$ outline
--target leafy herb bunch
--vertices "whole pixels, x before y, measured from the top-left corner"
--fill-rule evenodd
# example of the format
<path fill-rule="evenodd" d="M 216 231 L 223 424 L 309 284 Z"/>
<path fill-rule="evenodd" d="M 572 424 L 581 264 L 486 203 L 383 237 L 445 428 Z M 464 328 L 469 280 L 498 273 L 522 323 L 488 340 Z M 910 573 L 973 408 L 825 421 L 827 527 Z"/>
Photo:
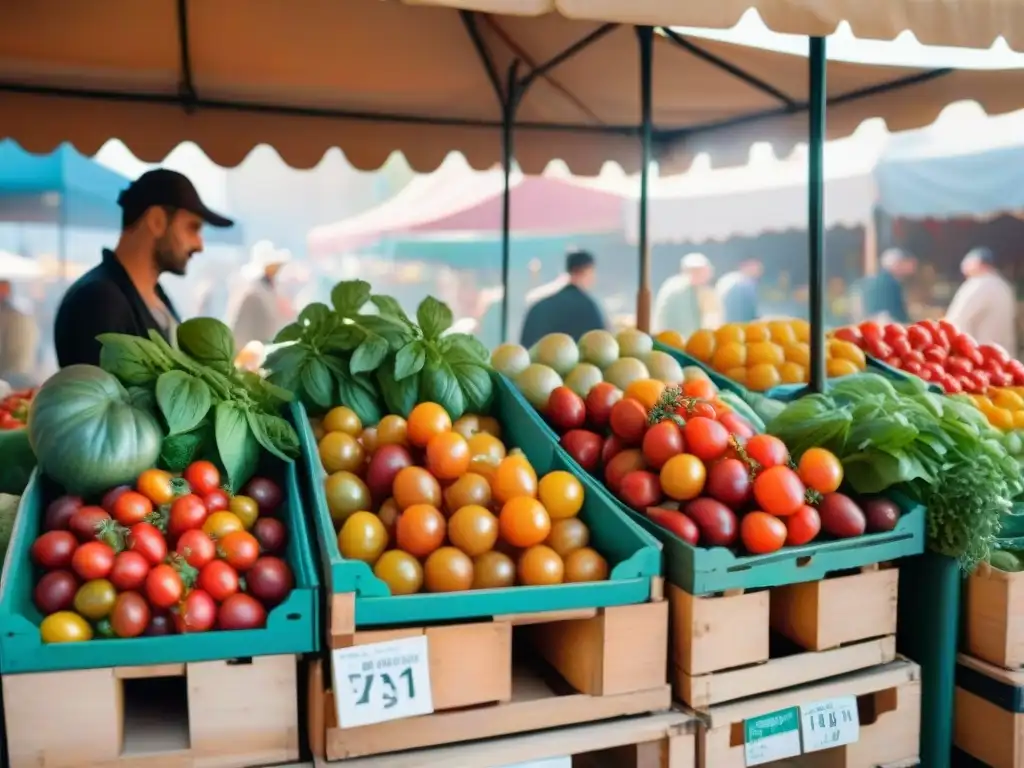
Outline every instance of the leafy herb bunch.
<path fill-rule="evenodd" d="M 101 343 L 100 367 L 117 377 L 127 388 L 134 402 L 161 416 L 167 431 L 161 451 L 161 464 L 171 471 L 180 471 L 197 458 L 214 459 L 224 468 L 231 490 L 238 490 L 257 470 L 261 448 L 287 462 L 298 456 L 299 442 L 293 426 L 280 415 L 284 404 L 292 399 L 292 394 L 252 372 L 237 369 L 234 364 L 236 353 L 233 335 L 225 324 L 213 318 L 195 318 L 180 324 L 177 333 L 178 348 L 173 347 L 157 332 L 151 331 L 148 339 L 123 334 L 103 334 L 97 338 Z"/>
<path fill-rule="evenodd" d="M 295 393 L 312 413 L 321 413 L 339 404 L 352 408 L 366 425 L 376 424 L 385 412 L 406 416 L 419 401 L 435 401 L 444 407 L 454 420 L 467 411 L 486 413 L 494 396 L 488 349 L 470 334 L 449 333 L 454 318 L 449 306 L 430 296 L 418 306 L 415 322 L 407 316 L 394 297 L 372 294 L 369 283 L 357 280 L 340 282 L 331 291 L 331 308 L 319 302 L 305 307 L 296 322 L 285 327 L 274 340 L 275 344 L 289 343 L 269 354 L 266 364 L 272 382 Z"/>

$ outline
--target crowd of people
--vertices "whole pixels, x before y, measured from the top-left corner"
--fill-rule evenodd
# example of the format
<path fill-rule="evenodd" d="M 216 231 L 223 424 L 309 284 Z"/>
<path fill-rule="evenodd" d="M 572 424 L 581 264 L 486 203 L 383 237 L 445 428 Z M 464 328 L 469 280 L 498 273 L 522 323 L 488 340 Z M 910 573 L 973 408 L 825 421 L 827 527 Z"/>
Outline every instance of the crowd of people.
<path fill-rule="evenodd" d="M 192 258 L 203 250 L 202 226 L 230 227 L 234 222 L 207 208 L 186 176 L 163 168 L 144 173 L 119 196 L 123 224 L 115 249 L 103 251 L 101 262 L 74 282 L 61 299 L 51 327 L 58 366 L 99 362 L 100 346 L 95 337 L 111 332 L 142 336 L 154 330 L 172 342 L 181 317 L 159 281 L 162 274 L 184 275 Z M 681 259 L 679 271 L 658 287 L 652 313 L 652 331 L 674 331 L 686 338 L 701 328 L 713 328 L 725 323 L 746 323 L 761 317 L 758 284 L 764 273 L 763 263 L 751 258 L 716 279 L 714 266 L 704 254 L 690 253 Z M 253 246 L 249 262 L 243 268 L 243 289 L 233 292 L 223 313 L 235 335 L 240 364 L 256 368 L 263 358 L 264 346 L 298 311 L 276 286 L 281 270 L 291 262 L 291 254 L 265 241 Z M 998 270 L 991 250 L 977 247 L 965 256 L 960 266 L 964 280 L 953 297 L 945 317 L 982 343 L 996 343 L 1017 354 L 1016 289 Z M 548 289 L 531 291 L 520 342 L 528 347 L 550 332 L 564 332 L 577 339 L 587 331 L 610 326 L 593 292 L 598 264 L 592 253 L 576 249 L 566 256 L 565 274 Z M 850 291 L 851 320 L 910 322 L 904 284 L 917 270 L 917 259 L 895 247 L 881 254 L 878 273 L 861 279 Z M 32 385 L 39 338 L 48 331 L 13 300 L 10 282 L 0 280 L 0 378 L 19 386 Z"/>

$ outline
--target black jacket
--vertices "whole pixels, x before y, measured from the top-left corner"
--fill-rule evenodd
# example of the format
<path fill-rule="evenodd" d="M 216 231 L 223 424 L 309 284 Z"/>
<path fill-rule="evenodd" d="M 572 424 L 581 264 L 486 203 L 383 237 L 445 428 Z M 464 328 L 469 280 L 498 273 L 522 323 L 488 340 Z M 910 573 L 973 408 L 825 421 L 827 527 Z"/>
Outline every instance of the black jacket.
<path fill-rule="evenodd" d="M 605 328 L 604 318 L 595 300 L 575 285 L 569 284 L 554 294 L 534 304 L 528 311 L 525 318 L 521 336 L 521 344 L 528 348 L 549 333 L 561 332 L 569 335 L 576 341 L 586 332 Z"/>
<path fill-rule="evenodd" d="M 155 319 L 125 270 L 112 251 L 104 250 L 101 263 L 78 279 L 68 290 L 62 300 L 57 313 L 54 328 L 54 339 L 58 361 L 61 368 L 76 364 L 99 365 L 101 344 L 95 338 L 102 333 L 119 333 L 147 337 L 150 330 L 157 330 L 167 339 L 167 332 Z M 158 284 L 156 292 L 176 321 L 181 321 L 167 296 Z"/>

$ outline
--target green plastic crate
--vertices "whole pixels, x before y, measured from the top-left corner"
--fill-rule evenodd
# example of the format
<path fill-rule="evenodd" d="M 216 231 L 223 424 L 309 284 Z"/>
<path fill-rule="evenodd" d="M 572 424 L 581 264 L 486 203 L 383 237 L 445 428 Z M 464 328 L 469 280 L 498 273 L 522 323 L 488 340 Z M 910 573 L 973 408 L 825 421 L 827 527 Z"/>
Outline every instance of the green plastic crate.
<path fill-rule="evenodd" d="M 269 613 L 266 629 L 226 631 L 125 639 L 96 639 L 81 643 L 43 644 L 38 629 L 43 617 L 33 604 L 32 595 L 37 579 L 30 557 L 30 547 L 39 534 L 45 504 L 43 486 L 39 473 L 35 471 L 22 499 L 0 582 L 0 670 L 3 674 L 192 662 L 268 655 L 316 652 L 320 646 L 319 615 L 319 580 L 300 498 L 296 464 L 284 464 L 285 518 L 289 536 L 285 559 L 293 571 L 295 587 L 287 599 Z"/>
<path fill-rule="evenodd" d="M 667 581 L 696 596 L 734 589 L 756 589 L 819 580 L 828 573 L 921 554 L 925 547 L 925 508 L 899 496 L 892 497 L 902 510 L 901 518 L 894 531 L 867 535 L 851 539 L 815 542 L 799 547 L 786 547 L 777 552 L 765 555 L 737 555 L 725 547 L 706 548 L 693 546 L 624 504 L 606 487 L 591 476 L 592 483 L 624 514 L 635 520 L 662 543 Z M 564 461 L 574 466 L 574 475 L 588 474 L 556 442 L 559 437 L 535 409 L 530 408 L 530 415 L 537 428 L 545 432 Z"/>
<path fill-rule="evenodd" d="M 375 576 L 367 563 L 342 558 L 337 543 L 337 537 L 327 506 L 324 488 L 326 475 L 320 463 L 312 430 L 302 405 L 293 405 L 293 417 L 299 432 L 320 551 L 327 588 L 332 593 L 355 593 L 355 624 L 362 626 L 453 620 L 507 614 L 591 608 L 640 603 L 649 599 L 652 578 L 661 575 L 659 543 L 626 515 L 622 514 L 601 490 L 596 481 L 574 464 L 539 425 L 529 415 L 533 410 L 508 381 L 496 376 L 495 414 L 501 419 L 506 445 L 522 449 L 540 477 L 553 470 L 565 469 L 579 477 L 585 488 L 585 503 L 579 514 L 590 530 L 591 545 L 609 561 L 610 572 L 608 581 L 550 586 L 516 586 L 511 588 L 450 593 L 392 596 L 386 584 Z"/>

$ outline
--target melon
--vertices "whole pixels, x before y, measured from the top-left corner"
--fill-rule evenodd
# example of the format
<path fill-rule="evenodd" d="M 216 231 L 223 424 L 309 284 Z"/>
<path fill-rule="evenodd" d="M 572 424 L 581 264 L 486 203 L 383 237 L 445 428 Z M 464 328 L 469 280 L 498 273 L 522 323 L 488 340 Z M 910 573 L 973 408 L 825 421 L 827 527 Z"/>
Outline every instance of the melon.
<path fill-rule="evenodd" d="M 585 399 L 592 388 L 603 381 L 603 376 L 601 371 L 597 366 L 590 363 L 580 363 L 571 371 L 565 379 L 564 384 Z"/>
<path fill-rule="evenodd" d="M 683 369 L 677 360 L 667 353 L 659 351 L 652 351 L 643 359 L 652 378 L 668 384 L 677 385 L 684 380 Z"/>
<path fill-rule="evenodd" d="M 637 380 L 651 378 L 648 369 L 641 360 L 630 357 L 623 357 L 613 363 L 604 370 L 604 379 L 624 392 L 631 383 Z"/>
<path fill-rule="evenodd" d="M 510 378 L 514 379 L 531 364 L 529 352 L 521 345 L 510 343 L 505 343 L 500 345 L 493 351 L 490 359 L 492 367 L 498 372 Z"/>
<path fill-rule="evenodd" d="M 561 376 L 549 366 L 537 363 L 532 363 L 516 377 L 515 382 L 516 386 L 533 406 L 540 410 L 545 409 L 549 398 L 552 391 L 563 384 Z"/>
<path fill-rule="evenodd" d="M 616 338 L 620 349 L 620 356 L 625 357 L 634 357 L 641 360 L 653 350 L 653 340 L 651 336 L 643 332 L 636 329 L 625 329 L 618 334 Z"/>
<path fill-rule="evenodd" d="M 619 344 L 611 333 L 605 330 L 592 330 L 584 334 L 580 339 L 578 346 L 581 360 L 596 366 L 602 370 L 619 358 L 620 354 Z"/>
<path fill-rule="evenodd" d="M 698 366 L 686 366 L 683 370 L 683 381 L 689 381 L 697 379 L 702 380 L 710 380 L 710 377 L 704 369 Z"/>
<path fill-rule="evenodd" d="M 579 361 L 579 351 L 573 338 L 566 333 L 551 333 L 540 339 L 530 350 L 530 357 L 532 362 L 549 367 L 561 376 L 568 374 L 576 365 Z"/>

